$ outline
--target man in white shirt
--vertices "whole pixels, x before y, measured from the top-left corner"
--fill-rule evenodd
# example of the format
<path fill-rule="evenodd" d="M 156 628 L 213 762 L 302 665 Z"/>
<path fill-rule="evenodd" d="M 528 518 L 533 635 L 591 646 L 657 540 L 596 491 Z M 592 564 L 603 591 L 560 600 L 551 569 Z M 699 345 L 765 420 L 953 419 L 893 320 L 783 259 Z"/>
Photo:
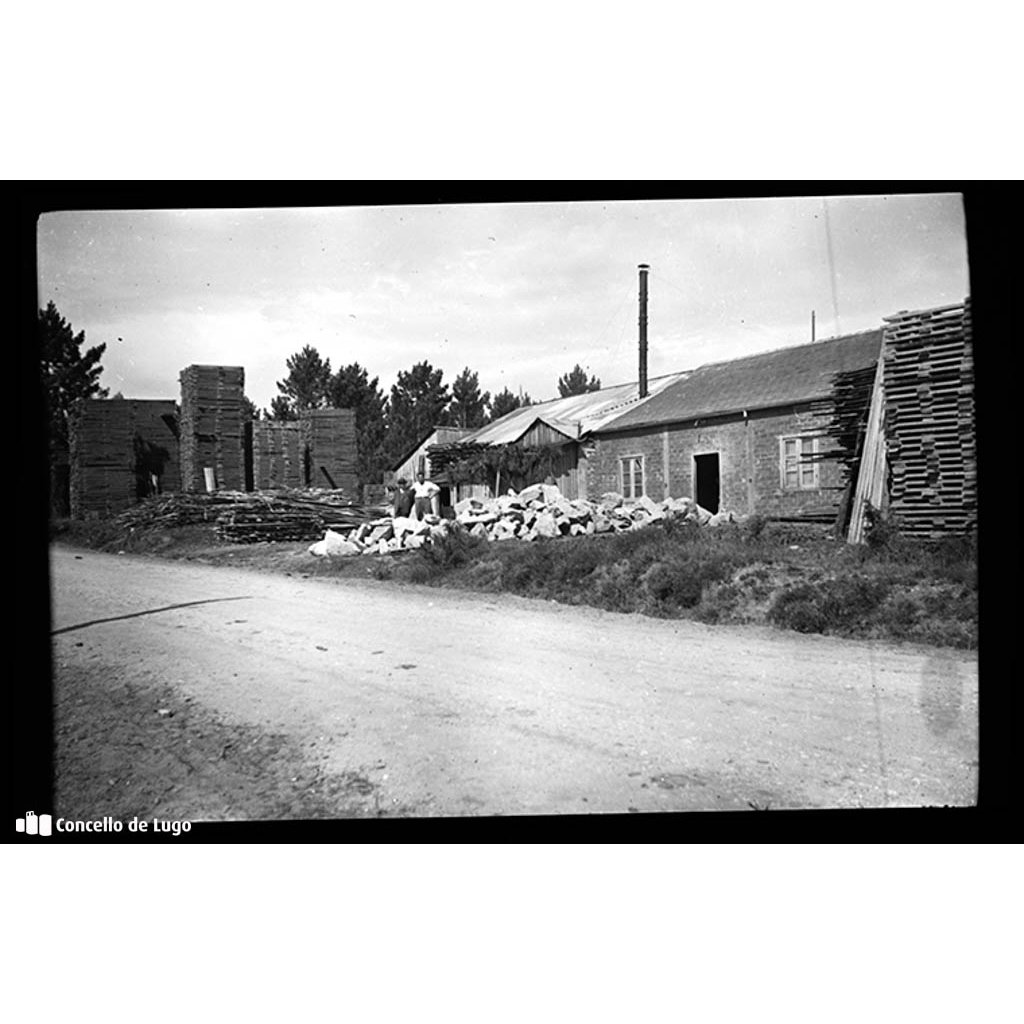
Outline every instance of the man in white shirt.
<path fill-rule="evenodd" d="M 434 482 L 425 479 L 424 473 L 420 472 L 412 486 L 414 498 L 414 507 L 413 514 L 416 519 L 420 520 L 433 511 L 433 498 L 439 494 L 440 489 Z"/>

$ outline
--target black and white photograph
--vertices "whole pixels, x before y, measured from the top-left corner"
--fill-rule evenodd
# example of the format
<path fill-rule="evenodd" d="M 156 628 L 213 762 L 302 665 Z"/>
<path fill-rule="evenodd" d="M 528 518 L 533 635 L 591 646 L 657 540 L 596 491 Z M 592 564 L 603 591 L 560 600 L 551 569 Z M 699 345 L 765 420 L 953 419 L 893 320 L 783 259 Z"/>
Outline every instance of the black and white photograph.
<path fill-rule="evenodd" d="M 973 807 L 978 789 L 977 504 L 971 300 L 963 196 L 941 193 L 52 210 L 37 220 L 38 338 L 48 403 L 55 805 L 27 813 L 23 828 L 180 836 L 203 823 Z"/>

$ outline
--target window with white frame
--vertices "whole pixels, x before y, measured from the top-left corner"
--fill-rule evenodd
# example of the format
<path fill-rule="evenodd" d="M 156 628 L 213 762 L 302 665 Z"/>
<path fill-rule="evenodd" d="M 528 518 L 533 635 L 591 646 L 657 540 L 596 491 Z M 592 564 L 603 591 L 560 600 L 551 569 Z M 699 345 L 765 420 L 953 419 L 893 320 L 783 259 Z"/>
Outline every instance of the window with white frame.
<path fill-rule="evenodd" d="M 819 462 L 814 458 L 818 453 L 819 437 L 800 435 L 797 436 L 780 437 L 780 475 L 782 488 L 786 490 L 811 490 L 819 488 Z"/>
<path fill-rule="evenodd" d="M 639 498 L 644 492 L 644 460 L 642 455 L 625 457 L 620 459 L 620 491 L 624 498 L 631 499 Z"/>

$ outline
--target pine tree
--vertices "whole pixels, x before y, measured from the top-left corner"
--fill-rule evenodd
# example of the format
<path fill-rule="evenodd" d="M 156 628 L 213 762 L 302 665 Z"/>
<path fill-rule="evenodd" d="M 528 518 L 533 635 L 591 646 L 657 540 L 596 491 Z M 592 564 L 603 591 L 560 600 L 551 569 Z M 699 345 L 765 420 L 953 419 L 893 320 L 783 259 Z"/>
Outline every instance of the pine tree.
<path fill-rule="evenodd" d="M 491 399 L 489 392 L 480 393 L 478 374 L 466 367 L 452 384 L 452 400 L 448 410 L 448 422 L 454 426 L 474 428 L 482 426 L 487 420 L 487 414 Z"/>
<path fill-rule="evenodd" d="M 558 387 L 560 397 L 567 397 L 601 390 L 601 381 L 595 376 L 591 376 L 588 381 L 586 371 L 577 364 L 570 372 L 559 378 Z"/>
<path fill-rule="evenodd" d="M 446 411 L 450 398 L 447 385 L 442 383 L 443 371 L 432 367 L 427 361 L 412 366 L 410 371 L 399 372 L 396 384 L 392 387 L 386 412 L 387 433 L 385 441 L 385 448 L 389 462 L 395 462 L 420 443 L 435 427 L 446 422 Z"/>
<path fill-rule="evenodd" d="M 338 370 L 331 379 L 328 389 L 329 404 L 335 408 L 346 408 L 355 410 L 356 443 L 357 447 L 357 474 L 361 484 L 380 483 L 384 460 L 383 444 L 385 435 L 384 418 L 385 398 L 378 384 L 378 378 L 369 379 L 367 370 L 356 362 Z"/>
<path fill-rule="evenodd" d="M 286 415 L 286 410 L 293 414 L 310 409 L 324 408 L 328 403 L 328 392 L 331 379 L 330 361 L 322 359 L 315 347 L 307 345 L 301 351 L 288 358 L 286 365 L 289 372 L 285 380 L 276 383 L 281 395 L 274 399 L 272 410 L 275 419 L 294 419 L 296 415 Z"/>
<path fill-rule="evenodd" d="M 71 326 L 59 313 L 54 302 L 50 301 L 45 310 L 39 310 L 37 322 L 39 336 L 41 372 L 49 421 L 51 454 L 68 451 L 68 428 L 69 418 L 78 403 L 90 397 L 107 397 L 108 389 L 100 387 L 98 381 L 102 371 L 100 359 L 106 348 L 105 344 L 93 347 L 83 353 L 81 349 L 85 342 L 85 331 L 80 331 L 76 336 Z"/>
<path fill-rule="evenodd" d="M 269 418 L 279 422 L 284 422 L 297 420 L 298 416 L 294 409 L 290 400 L 284 395 L 279 395 L 272 398 L 269 414 Z"/>
<path fill-rule="evenodd" d="M 71 326 L 59 313 L 51 300 L 45 310 L 39 310 L 37 320 L 40 374 L 49 429 L 50 493 L 51 512 L 59 517 L 69 514 L 69 436 L 70 420 L 79 404 L 89 398 L 106 398 L 109 392 L 98 383 L 102 370 L 100 359 L 107 346 L 103 344 L 81 351 L 85 341 L 84 330 L 75 335 Z"/>
<path fill-rule="evenodd" d="M 506 387 L 502 391 L 496 394 L 491 403 L 490 423 L 521 407 L 530 406 L 532 402 L 528 393 L 524 393 L 521 397 L 516 395 Z"/>

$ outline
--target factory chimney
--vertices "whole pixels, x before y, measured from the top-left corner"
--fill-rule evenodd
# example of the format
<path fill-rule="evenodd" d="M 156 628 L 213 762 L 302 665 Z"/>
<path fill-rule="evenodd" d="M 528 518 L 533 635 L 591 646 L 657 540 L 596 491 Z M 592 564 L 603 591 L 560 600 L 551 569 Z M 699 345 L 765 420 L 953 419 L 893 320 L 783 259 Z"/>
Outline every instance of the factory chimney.
<path fill-rule="evenodd" d="M 647 358 L 648 354 L 647 337 L 647 277 L 650 265 L 640 263 L 639 268 L 639 398 L 645 398 L 648 394 L 648 371 Z"/>

